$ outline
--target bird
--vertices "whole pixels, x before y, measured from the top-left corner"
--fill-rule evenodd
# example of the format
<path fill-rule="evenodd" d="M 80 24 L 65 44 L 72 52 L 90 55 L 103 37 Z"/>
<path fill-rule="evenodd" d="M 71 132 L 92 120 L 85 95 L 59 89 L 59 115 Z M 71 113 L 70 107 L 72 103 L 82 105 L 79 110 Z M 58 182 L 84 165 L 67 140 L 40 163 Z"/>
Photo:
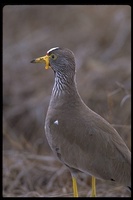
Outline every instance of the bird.
<path fill-rule="evenodd" d="M 91 196 L 96 198 L 96 179 L 99 179 L 113 181 L 132 190 L 131 189 L 131 152 L 121 137 L 111 124 L 98 114 L 92 110 L 85 104 L 80 95 L 77 88 L 76 77 L 76 65 L 74 53 L 69 48 L 54 47 L 47 51 L 46 55 L 34 59 L 30 63 L 45 63 L 45 69 L 52 69 L 54 73 L 54 83 L 50 100 L 45 121 L 45 131 L 46 137 L 51 148 L 54 153 L 65 166 L 69 169 L 72 178 L 73 192 L 73 197 L 79 197 L 77 183 L 77 173 L 82 172 L 91 176 L 92 178 L 92 187 Z"/>

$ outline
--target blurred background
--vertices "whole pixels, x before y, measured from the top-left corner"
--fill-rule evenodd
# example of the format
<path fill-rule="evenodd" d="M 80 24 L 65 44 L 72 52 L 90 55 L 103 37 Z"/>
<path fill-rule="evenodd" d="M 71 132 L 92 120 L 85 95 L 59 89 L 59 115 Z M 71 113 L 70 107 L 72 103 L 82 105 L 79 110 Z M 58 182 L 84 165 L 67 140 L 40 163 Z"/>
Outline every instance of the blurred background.
<path fill-rule="evenodd" d="M 45 137 L 44 126 L 45 117 L 47 111 L 54 79 L 53 70 L 44 71 L 44 64 L 33 64 L 29 62 L 37 57 L 45 55 L 48 49 L 56 46 L 69 48 L 74 52 L 77 66 L 77 82 L 79 93 L 86 104 L 92 109 L 110 122 L 119 133 L 126 143 L 130 150 L 131 147 L 131 50 L 131 6 L 81 5 L 32 5 L 10 5 L 3 8 L 3 196 L 8 197 L 60 197 L 68 197 L 72 196 L 72 186 L 70 173 L 57 159 L 53 154 L 49 146 Z M 130 192 L 124 187 L 97 180 L 97 196 L 101 197 L 106 196 L 117 196 L 126 197 L 130 196 Z M 84 174 L 79 174 L 78 183 L 80 197 L 90 196 L 91 190 L 91 177 Z"/>

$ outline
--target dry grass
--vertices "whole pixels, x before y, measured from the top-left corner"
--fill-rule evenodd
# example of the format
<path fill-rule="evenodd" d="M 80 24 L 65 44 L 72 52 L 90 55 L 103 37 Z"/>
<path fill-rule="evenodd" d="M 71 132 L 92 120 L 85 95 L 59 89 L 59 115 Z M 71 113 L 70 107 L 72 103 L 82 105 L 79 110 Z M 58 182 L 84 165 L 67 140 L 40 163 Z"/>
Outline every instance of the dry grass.
<path fill-rule="evenodd" d="M 69 172 L 54 156 L 50 149 L 46 140 L 43 127 L 53 83 L 53 74 L 50 70 L 46 72 L 42 66 L 30 64 L 32 59 L 46 53 L 47 50 L 55 46 L 61 46 L 69 48 L 75 53 L 77 68 L 77 82 L 80 94 L 87 105 L 108 120 L 114 126 L 125 141 L 129 148 L 131 148 L 131 76 L 131 8 L 128 6 L 5 6 L 3 12 L 3 197 L 61 197 L 72 196 L 71 179 Z M 114 196 L 126 197 L 130 196 L 130 192 L 123 187 L 111 185 L 103 181 L 97 181 L 97 196 L 101 197 Z M 78 183 L 80 196 L 90 196 L 91 178 L 83 174 L 79 174 Z"/>

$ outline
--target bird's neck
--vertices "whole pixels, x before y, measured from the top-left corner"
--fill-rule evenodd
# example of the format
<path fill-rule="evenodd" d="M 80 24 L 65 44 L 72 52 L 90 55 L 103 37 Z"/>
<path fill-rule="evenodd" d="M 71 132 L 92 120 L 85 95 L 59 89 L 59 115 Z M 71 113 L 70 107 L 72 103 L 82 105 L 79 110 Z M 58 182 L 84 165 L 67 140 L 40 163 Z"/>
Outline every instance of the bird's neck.
<path fill-rule="evenodd" d="M 63 74 L 65 75 L 58 73 L 56 73 L 55 76 L 55 80 L 52 92 L 51 100 L 54 102 L 58 102 L 60 99 L 60 103 L 63 99 L 63 101 L 68 101 L 68 98 L 71 102 L 74 101 L 79 100 L 80 98 L 79 94 L 77 90 L 75 78 L 75 74 L 74 76 L 70 76 Z"/>

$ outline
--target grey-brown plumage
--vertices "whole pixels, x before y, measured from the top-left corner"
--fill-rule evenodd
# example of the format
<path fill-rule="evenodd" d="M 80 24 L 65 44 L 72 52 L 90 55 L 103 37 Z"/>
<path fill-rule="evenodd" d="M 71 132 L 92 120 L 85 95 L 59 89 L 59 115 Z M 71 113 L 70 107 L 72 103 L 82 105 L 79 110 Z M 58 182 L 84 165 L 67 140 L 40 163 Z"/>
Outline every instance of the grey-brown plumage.
<path fill-rule="evenodd" d="M 47 52 L 48 59 L 48 64 L 53 70 L 55 74 L 55 81 L 47 114 L 45 122 L 45 128 L 46 136 L 48 140 L 49 144 L 53 151 L 61 161 L 64 164 L 70 169 L 71 173 L 74 173 L 78 171 L 81 171 L 91 175 L 97 178 L 107 180 L 112 180 L 124 186 L 131 187 L 131 153 L 126 145 L 115 129 L 105 120 L 99 115 L 94 112 L 89 108 L 85 104 L 82 100 L 77 90 L 75 78 L 75 61 L 73 53 L 69 49 L 53 48 Z"/>

